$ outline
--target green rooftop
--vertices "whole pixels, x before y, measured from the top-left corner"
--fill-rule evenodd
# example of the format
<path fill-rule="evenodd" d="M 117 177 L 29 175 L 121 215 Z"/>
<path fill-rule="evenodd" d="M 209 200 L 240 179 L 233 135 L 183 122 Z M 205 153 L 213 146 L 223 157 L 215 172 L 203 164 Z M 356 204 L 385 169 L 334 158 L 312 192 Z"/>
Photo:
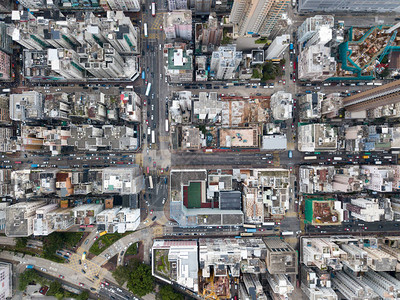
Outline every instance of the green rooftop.
<path fill-rule="evenodd" d="M 168 69 L 173 70 L 192 70 L 192 56 L 188 56 L 186 52 L 186 50 L 176 49 L 172 48 L 168 49 Z"/>

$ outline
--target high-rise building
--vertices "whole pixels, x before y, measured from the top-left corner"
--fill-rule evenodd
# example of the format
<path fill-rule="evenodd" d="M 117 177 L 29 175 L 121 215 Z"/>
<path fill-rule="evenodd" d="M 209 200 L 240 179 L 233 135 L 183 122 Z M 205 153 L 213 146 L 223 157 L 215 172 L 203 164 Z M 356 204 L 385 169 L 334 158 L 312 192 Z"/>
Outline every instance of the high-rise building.
<path fill-rule="evenodd" d="M 11 78 L 11 63 L 10 56 L 4 52 L 0 50 L 0 81 L 9 81 Z"/>
<path fill-rule="evenodd" d="M 236 51 L 236 45 L 228 45 L 219 47 L 218 51 L 213 51 L 210 66 L 211 72 L 214 72 L 214 77 L 219 80 L 224 79 L 232 79 L 239 65 L 242 60 L 242 51 Z"/>
<path fill-rule="evenodd" d="M 44 8 L 46 7 L 46 3 L 45 0 L 21 0 L 18 2 L 26 8 L 33 9 L 37 9 Z"/>
<path fill-rule="evenodd" d="M 266 51 L 266 59 L 270 59 L 279 58 L 282 54 L 285 49 L 289 46 L 290 40 L 290 35 L 283 35 L 275 38 Z"/>
<path fill-rule="evenodd" d="M 33 234 L 34 222 L 34 218 L 36 214 L 36 210 L 45 205 L 45 201 L 32 201 L 30 202 L 20 202 L 10 206 L 6 208 L 6 227 L 5 232 L 7 236 L 12 237 L 25 237 L 29 236 Z"/>
<path fill-rule="evenodd" d="M 195 1 L 194 6 L 195 4 L 195 14 L 198 15 L 206 15 L 210 13 L 211 8 L 212 0 L 193 0 Z"/>
<path fill-rule="evenodd" d="M 10 263 L 0 262 L 0 300 L 11 299 L 12 295 L 12 264 Z"/>
<path fill-rule="evenodd" d="M 168 7 L 169 11 L 180 10 L 184 10 L 188 9 L 188 5 L 187 0 L 169 0 L 168 3 Z"/>
<path fill-rule="evenodd" d="M 343 104 L 346 110 L 354 112 L 359 111 L 371 109 L 386 105 L 395 103 L 400 102 L 400 80 L 398 80 L 360 93 L 354 94 L 350 96 L 343 99 Z"/>
<path fill-rule="evenodd" d="M 234 30 L 239 36 L 257 34 L 265 36 L 269 36 L 278 20 L 281 18 L 290 1 L 288 0 L 235 0 L 230 17 L 230 22 L 234 24 Z"/>
<path fill-rule="evenodd" d="M 140 11 L 140 4 L 138 0 L 107 0 L 109 6 L 111 10 L 119 11 L 117 10 L 126 11 L 132 11 L 136 12 Z"/>
<path fill-rule="evenodd" d="M 179 10 L 177 11 L 170 12 L 164 15 L 164 31 L 166 39 L 170 39 L 181 38 L 187 40 L 192 40 L 192 14 L 190 10 Z"/>
<path fill-rule="evenodd" d="M 329 12 L 343 11 L 366 12 L 387 12 L 400 11 L 400 2 L 397 0 L 370 0 L 366 1 L 352 0 L 299 0 L 298 7 L 299 11 L 302 12 L 322 11 Z"/>
<path fill-rule="evenodd" d="M 12 54 L 12 50 L 11 48 L 12 44 L 12 40 L 10 36 L 7 33 L 7 26 L 4 22 L 0 22 L 0 50 L 5 52 L 8 54 Z"/>
<path fill-rule="evenodd" d="M 335 58 L 331 56 L 331 52 L 330 48 L 322 45 L 314 45 L 309 47 L 308 47 L 301 51 L 298 57 L 298 77 L 300 80 L 321 81 L 325 80 L 330 77 L 334 76 L 336 69 L 336 62 Z"/>
<path fill-rule="evenodd" d="M 324 27 L 333 28 L 334 24 L 334 16 L 330 15 L 317 15 L 306 19 L 300 26 L 297 31 L 298 43 L 302 43 L 312 38 L 320 29 Z"/>

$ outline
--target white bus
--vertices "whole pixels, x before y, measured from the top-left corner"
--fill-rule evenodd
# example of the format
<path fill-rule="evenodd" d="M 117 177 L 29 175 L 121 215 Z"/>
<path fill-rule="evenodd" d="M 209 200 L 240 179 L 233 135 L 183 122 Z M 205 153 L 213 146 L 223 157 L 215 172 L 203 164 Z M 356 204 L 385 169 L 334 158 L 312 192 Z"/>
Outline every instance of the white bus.
<path fill-rule="evenodd" d="M 169 127 L 168 119 L 166 119 L 165 122 L 165 129 L 167 133 L 169 130 L 168 125 Z"/>
<path fill-rule="evenodd" d="M 317 156 L 306 156 L 305 155 L 304 160 L 316 160 L 317 158 Z"/>
<path fill-rule="evenodd" d="M 149 95 L 151 88 L 151 83 L 149 82 L 147 86 L 147 88 L 145 94 L 146 96 L 150 96 Z"/>
<path fill-rule="evenodd" d="M 148 28 L 147 23 L 144 23 L 144 37 L 148 37 Z"/>
<path fill-rule="evenodd" d="M 149 189 L 153 189 L 153 183 L 152 176 L 149 176 Z"/>
<path fill-rule="evenodd" d="M 275 222 L 263 222 L 263 226 L 275 226 Z"/>
<path fill-rule="evenodd" d="M 152 138 L 151 136 L 152 140 L 152 143 L 155 144 L 155 132 L 156 131 L 152 130 Z"/>
<path fill-rule="evenodd" d="M 256 225 L 252 224 L 243 224 L 243 227 L 246 228 L 256 228 Z"/>
<path fill-rule="evenodd" d="M 340 161 L 344 159 L 341 157 L 334 157 L 333 159 L 337 161 Z"/>
<path fill-rule="evenodd" d="M 156 15 L 156 11 L 155 13 L 156 7 L 155 6 L 155 2 L 152 2 L 151 6 L 152 16 L 155 17 Z"/>
<path fill-rule="evenodd" d="M 285 231 L 280 234 L 283 236 L 287 236 L 294 235 L 294 232 L 292 231 Z"/>

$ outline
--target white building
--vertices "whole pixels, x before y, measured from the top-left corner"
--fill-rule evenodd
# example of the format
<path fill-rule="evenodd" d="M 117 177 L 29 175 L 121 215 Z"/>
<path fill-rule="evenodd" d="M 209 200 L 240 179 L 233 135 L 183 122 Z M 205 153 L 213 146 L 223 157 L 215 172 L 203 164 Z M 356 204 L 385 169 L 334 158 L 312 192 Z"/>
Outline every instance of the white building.
<path fill-rule="evenodd" d="M 138 94 L 137 94 L 133 91 L 122 91 L 120 97 L 120 114 L 121 118 L 127 121 L 134 122 L 140 122 L 141 120 L 141 100 Z"/>
<path fill-rule="evenodd" d="M 367 189 L 379 192 L 392 192 L 393 188 L 394 174 L 395 172 L 391 166 L 384 166 L 366 165 L 362 165 L 362 174 L 366 177 L 366 181 L 365 186 Z"/>
<path fill-rule="evenodd" d="M 36 210 L 45 205 L 45 201 L 32 201 L 30 202 L 20 202 L 10 206 L 6 207 L 6 225 L 5 232 L 7 236 L 12 237 L 25 237 L 29 236 L 33 234 L 34 224 L 34 219 L 36 214 Z"/>
<path fill-rule="evenodd" d="M 58 208 L 58 204 L 48 204 L 36 210 L 36 216 L 34 220 L 34 229 L 33 234 L 36 236 L 40 236 L 44 235 L 45 236 L 51 234 L 55 229 L 49 221 L 47 217 L 47 214 L 54 210 Z"/>
<path fill-rule="evenodd" d="M 13 296 L 12 289 L 12 263 L 0 262 L 0 300 L 4 300 L 9 299 Z"/>
<path fill-rule="evenodd" d="M 122 195 L 137 194 L 141 191 L 144 186 L 144 179 L 142 175 L 138 166 L 132 168 L 103 168 L 103 193 L 114 193 Z"/>
<path fill-rule="evenodd" d="M 351 204 L 346 204 L 346 209 L 350 211 L 352 216 L 363 221 L 368 222 L 377 222 L 381 220 L 385 212 L 384 208 L 380 208 L 379 199 L 375 198 L 366 199 L 362 198 L 355 199 L 351 199 Z"/>
<path fill-rule="evenodd" d="M 286 34 L 285 35 L 277 36 L 274 40 L 270 45 L 266 51 L 266 59 L 270 60 L 273 59 L 280 58 L 280 57 L 284 51 L 289 45 L 290 41 L 290 35 Z"/>
<path fill-rule="evenodd" d="M 197 293 L 199 289 L 198 284 L 198 248 L 197 241 L 189 240 L 185 241 L 159 240 L 154 240 L 152 251 L 152 275 L 157 278 L 169 284 L 175 283 Z M 171 272 L 174 278 L 167 278 L 159 273 L 156 267 L 156 261 L 157 255 L 162 255 L 158 253 L 162 253 L 167 260 L 162 263 L 171 265 Z"/>
<path fill-rule="evenodd" d="M 140 2 L 137 0 L 107 0 L 109 6 L 111 10 L 118 11 L 131 11 L 136 12 L 140 11 Z"/>
<path fill-rule="evenodd" d="M 87 225 L 94 224 L 96 220 L 96 216 L 102 211 L 103 211 L 103 205 L 101 204 L 83 204 L 72 209 L 72 215 L 74 216 L 75 220 L 75 224 L 82 225 Z"/>
<path fill-rule="evenodd" d="M 214 78 L 221 80 L 228 79 L 232 79 L 242 60 L 242 51 L 236 51 L 236 45 L 228 45 L 219 47 L 218 51 L 213 51 L 210 65 L 210 69 L 214 74 Z"/>
<path fill-rule="evenodd" d="M 193 101 L 193 115 L 197 117 L 201 121 L 208 120 L 212 122 L 216 122 L 220 119 L 220 115 L 222 111 L 222 102 L 218 100 L 218 93 L 214 92 L 207 93 L 205 92 L 200 92 L 198 101 Z"/>
<path fill-rule="evenodd" d="M 321 119 L 321 109 L 322 103 L 324 99 L 324 94 L 319 92 L 317 93 L 309 93 L 302 96 L 300 98 L 298 102 L 298 107 L 300 118 L 300 120 Z"/>
<path fill-rule="evenodd" d="M 299 43 L 303 43 L 309 40 L 323 27 L 332 29 L 334 25 L 334 16 L 330 15 L 316 15 L 314 16 L 306 19 L 300 26 L 297 31 L 297 35 L 298 41 Z"/>
<path fill-rule="evenodd" d="M 302 125 L 298 127 L 298 147 L 299 151 L 303 152 L 324 151 L 332 151 L 337 149 L 337 129 L 327 124 L 312 124 Z"/>
<path fill-rule="evenodd" d="M 303 80 L 318 81 L 322 81 L 334 75 L 336 70 L 336 63 L 335 58 L 331 56 L 331 49 L 322 45 L 314 45 L 309 47 L 308 47 L 301 51 L 298 57 L 298 79 Z"/>
<path fill-rule="evenodd" d="M 112 233 L 118 232 L 119 233 L 124 233 L 127 231 L 135 231 L 140 224 L 140 209 L 132 209 L 128 208 L 114 207 L 115 208 L 107 209 L 99 213 L 96 217 L 96 222 L 99 231 L 105 231 Z"/>
<path fill-rule="evenodd" d="M 10 94 L 10 119 L 14 121 L 39 120 L 44 118 L 44 95 L 35 91 L 31 91 L 18 94 Z"/>
<path fill-rule="evenodd" d="M 271 108 L 274 120 L 285 120 L 293 118 L 293 102 L 292 95 L 293 94 L 282 91 L 278 91 L 271 96 L 270 103 Z"/>

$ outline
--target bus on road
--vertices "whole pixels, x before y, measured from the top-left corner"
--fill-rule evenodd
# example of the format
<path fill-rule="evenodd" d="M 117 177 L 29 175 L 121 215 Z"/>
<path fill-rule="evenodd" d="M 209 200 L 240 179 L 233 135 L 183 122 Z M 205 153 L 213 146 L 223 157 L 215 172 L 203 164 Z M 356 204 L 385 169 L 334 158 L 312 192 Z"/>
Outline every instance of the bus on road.
<path fill-rule="evenodd" d="M 155 9 L 156 9 L 155 6 L 155 2 L 152 2 L 151 6 L 152 16 L 155 17 L 156 16 Z"/>
<path fill-rule="evenodd" d="M 240 233 L 240 236 L 244 237 L 243 236 L 247 237 L 252 236 L 255 234 L 253 233 L 249 233 L 245 232 L 247 233 Z"/>
<path fill-rule="evenodd" d="M 149 176 L 149 189 L 153 189 L 153 183 L 152 176 Z"/>
<path fill-rule="evenodd" d="M 149 96 L 151 88 L 151 83 L 149 82 L 146 89 L 145 95 L 148 96 Z"/>
<path fill-rule="evenodd" d="M 144 23 L 144 37 L 148 37 L 148 28 L 147 23 Z"/>
<path fill-rule="evenodd" d="M 166 119 L 165 122 L 165 129 L 167 133 L 169 130 L 169 126 L 168 128 L 169 122 L 168 124 L 168 119 Z"/>
<path fill-rule="evenodd" d="M 305 155 L 304 160 L 316 160 L 317 158 L 317 156 L 306 156 Z"/>
<path fill-rule="evenodd" d="M 156 131 L 152 130 L 152 134 L 151 139 L 152 137 L 152 143 L 155 144 L 155 132 Z"/>
<path fill-rule="evenodd" d="M 256 228 L 249 228 L 245 230 L 247 231 L 245 232 L 251 233 L 255 233 L 257 231 Z"/>
<path fill-rule="evenodd" d="M 294 235 L 294 232 L 292 231 L 284 231 L 280 234 L 283 236 L 287 236 Z"/>
<path fill-rule="evenodd" d="M 243 224 L 243 227 L 246 228 L 256 228 L 256 225 L 254 224 Z"/>
<path fill-rule="evenodd" d="M 142 74 L 142 78 L 144 81 L 145 77 L 145 71 L 143 69 Z"/>

